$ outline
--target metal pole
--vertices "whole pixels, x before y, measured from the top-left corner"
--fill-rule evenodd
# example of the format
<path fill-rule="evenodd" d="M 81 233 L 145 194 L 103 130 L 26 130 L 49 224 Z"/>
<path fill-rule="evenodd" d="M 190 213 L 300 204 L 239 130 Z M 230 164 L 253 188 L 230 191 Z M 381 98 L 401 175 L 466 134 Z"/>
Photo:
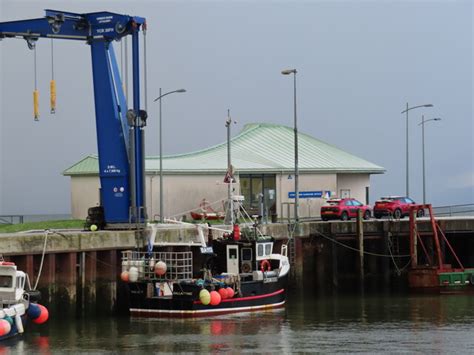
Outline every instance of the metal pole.
<path fill-rule="evenodd" d="M 423 182 L 423 204 L 427 203 L 426 202 L 426 197 L 425 178 L 425 144 L 424 139 L 425 141 L 424 128 L 424 123 L 425 123 L 424 119 L 424 115 L 422 115 L 422 123 L 421 121 L 422 129 L 422 156 Z"/>
<path fill-rule="evenodd" d="M 228 165 L 227 172 L 230 176 L 231 174 L 228 184 L 228 207 L 230 214 L 229 213 L 230 219 L 230 224 L 233 225 L 234 223 L 234 211 L 232 193 L 232 189 L 233 177 L 231 173 L 231 146 L 230 142 L 231 134 L 231 128 L 232 120 L 230 116 L 230 111 L 228 108 L 228 118 L 226 122 L 227 132 L 227 153 Z"/>
<path fill-rule="evenodd" d="M 162 94 L 162 90 L 160 87 L 159 92 L 159 98 L 160 96 L 159 103 L 159 161 L 160 183 L 160 222 L 162 223 L 164 222 L 163 209 L 163 178 L 162 157 L 162 102 L 161 98 Z"/>
<path fill-rule="evenodd" d="M 409 105 L 407 101 L 406 107 L 407 105 L 406 112 L 406 197 L 409 197 L 409 132 L 408 119 Z"/>
<path fill-rule="evenodd" d="M 294 69 L 294 140 L 295 148 L 294 146 L 295 154 L 295 222 L 298 223 L 299 221 L 299 215 L 298 211 L 299 203 L 299 180 L 298 157 L 298 140 L 297 117 L 297 113 L 296 90 L 296 75 L 297 71 Z"/>

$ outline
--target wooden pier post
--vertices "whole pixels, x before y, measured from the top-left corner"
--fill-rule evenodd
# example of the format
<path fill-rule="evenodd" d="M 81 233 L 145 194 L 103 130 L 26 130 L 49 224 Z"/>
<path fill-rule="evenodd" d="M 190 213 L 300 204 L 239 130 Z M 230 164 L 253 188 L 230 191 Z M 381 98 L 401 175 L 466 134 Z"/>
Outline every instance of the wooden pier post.
<path fill-rule="evenodd" d="M 409 223 L 410 233 L 410 248 L 411 264 L 411 268 L 416 268 L 418 265 L 417 244 L 417 238 L 416 217 L 416 212 L 418 212 L 414 209 L 410 211 L 410 219 Z"/>
<path fill-rule="evenodd" d="M 359 275 L 359 280 L 361 285 L 363 286 L 364 280 L 364 235 L 363 224 L 362 209 L 359 209 L 357 213 L 357 237 L 359 253 L 358 263 Z"/>
<path fill-rule="evenodd" d="M 330 232 L 331 239 L 333 240 L 331 247 L 332 265 L 332 282 L 334 287 L 337 288 L 338 286 L 338 270 L 337 249 L 338 245 L 334 242 L 336 239 L 336 234 L 334 230 L 335 224 L 331 223 Z"/>

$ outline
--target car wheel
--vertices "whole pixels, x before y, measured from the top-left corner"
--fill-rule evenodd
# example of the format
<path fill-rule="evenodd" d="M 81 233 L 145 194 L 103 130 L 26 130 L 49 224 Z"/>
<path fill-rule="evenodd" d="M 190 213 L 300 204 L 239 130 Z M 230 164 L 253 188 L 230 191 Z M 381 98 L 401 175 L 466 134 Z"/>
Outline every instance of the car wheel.
<path fill-rule="evenodd" d="M 402 218 L 402 213 L 400 209 L 396 209 L 393 213 L 393 217 L 396 219 L 398 219 Z"/>
<path fill-rule="evenodd" d="M 345 221 L 349 220 L 349 218 L 348 213 L 344 211 L 345 212 L 342 212 L 341 216 L 341 220 Z"/>
<path fill-rule="evenodd" d="M 368 210 L 367 209 L 364 213 L 363 217 L 366 221 L 367 220 L 371 218 L 371 212 Z"/>
<path fill-rule="evenodd" d="M 424 217 L 424 213 L 425 214 L 423 209 L 421 209 L 417 211 L 417 217 Z"/>

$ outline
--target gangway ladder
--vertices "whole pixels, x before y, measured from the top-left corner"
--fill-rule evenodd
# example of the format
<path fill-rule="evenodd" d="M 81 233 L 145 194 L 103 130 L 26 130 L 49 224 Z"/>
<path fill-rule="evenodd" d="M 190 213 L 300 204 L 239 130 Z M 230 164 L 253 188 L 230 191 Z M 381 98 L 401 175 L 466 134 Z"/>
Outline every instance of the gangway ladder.
<path fill-rule="evenodd" d="M 454 257 L 461 270 L 465 269 L 445 235 L 437 223 L 433 213 L 431 204 L 425 204 L 421 205 L 415 205 L 410 208 L 410 245 L 411 265 L 412 269 L 418 267 L 418 259 L 417 244 L 419 243 L 427 259 L 429 265 L 432 267 L 436 266 L 438 270 L 443 271 L 451 269 L 451 266 L 444 263 L 444 256 L 441 251 L 441 245 L 439 235 L 440 233 L 443 240 L 446 244 Z M 434 261 L 429 253 L 418 230 L 419 221 L 416 217 L 416 212 L 421 209 L 428 210 L 433 239 L 435 246 L 435 250 L 436 258 Z"/>
<path fill-rule="evenodd" d="M 410 209 L 410 245 L 411 267 L 409 274 L 409 282 L 410 286 L 415 288 L 438 287 L 441 285 L 441 274 L 458 273 L 464 273 L 465 269 L 453 248 L 438 224 L 434 217 L 431 204 L 423 204 L 421 205 L 413 205 Z M 424 237 L 432 237 L 434 244 L 433 253 L 430 254 L 418 228 L 421 222 L 416 218 L 417 212 L 421 209 L 428 211 L 429 222 L 431 226 L 430 234 L 425 234 Z M 445 264 L 445 257 L 441 250 L 440 236 L 441 234 L 442 240 L 449 249 L 456 261 L 459 268 L 453 268 L 452 265 Z M 427 261 L 419 266 L 418 248 L 418 242 Z"/>

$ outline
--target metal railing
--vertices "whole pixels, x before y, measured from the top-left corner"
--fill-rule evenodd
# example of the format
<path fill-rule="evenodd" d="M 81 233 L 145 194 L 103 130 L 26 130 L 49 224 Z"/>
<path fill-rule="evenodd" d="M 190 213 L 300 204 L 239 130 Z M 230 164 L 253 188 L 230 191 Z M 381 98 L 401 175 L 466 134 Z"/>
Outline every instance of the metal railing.
<path fill-rule="evenodd" d="M 442 216 L 457 216 L 461 215 L 468 216 L 474 216 L 474 204 L 459 204 L 461 205 L 441 206 L 433 207 L 433 211 L 434 215 L 439 217 Z"/>
<path fill-rule="evenodd" d="M 20 224 L 24 223 L 24 216 L 22 215 L 0 215 L 0 224 Z"/>

